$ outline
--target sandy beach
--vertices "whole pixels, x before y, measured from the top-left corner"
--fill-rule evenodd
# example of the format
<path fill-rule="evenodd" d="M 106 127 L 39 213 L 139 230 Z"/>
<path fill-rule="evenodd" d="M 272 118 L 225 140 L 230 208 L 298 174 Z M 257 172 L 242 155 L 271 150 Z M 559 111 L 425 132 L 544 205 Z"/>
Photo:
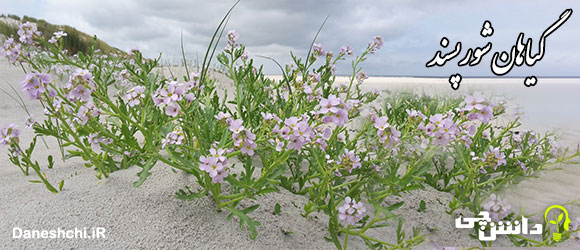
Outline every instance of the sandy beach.
<path fill-rule="evenodd" d="M 332 244 L 324 240 L 326 233 L 326 215 L 315 213 L 305 219 L 301 214 L 306 198 L 283 192 L 260 197 L 258 202 L 263 205 L 251 215 L 262 223 L 256 240 L 249 239 L 246 231 L 240 230 L 237 220 L 226 220 L 227 212 L 217 213 L 211 199 L 206 197 L 187 202 L 174 198 L 175 192 L 185 186 L 196 187 L 192 177 L 172 170 L 164 164 L 157 164 L 152 171 L 153 175 L 139 188 L 132 187 L 138 168 L 114 172 L 108 179 L 97 179 L 93 170 L 85 168 L 79 158 L 64 162 L 57 158 L 54 169 L 44 171 L 51 180 L 65 180 L 64 191 L 53 195 L 41 185 L 28 182 L 34 177 L 24 177 L 19 169 L 10 163 L 3 148 L 0 159 L 0 249 L 274 249 L 335 249 Z M 520 105 L 527 116 L 523 123 L 525 129 L 533 129 L 539 132 L 554 131 L 561 135 L 563 145 L 574 147 L 580 143 L 580 97 L 580 79 L 541 79 L 537 86 L 527 89 L 519 78 L 499 79 L 464 79 L 459 92 L 452 91 L 445 78 L 399 78 L 371 77 L 362 85 L 365 89 L 422 91 L 454 94 L 475 91 L 506 96 L 510 102 Z M 405 227 L 426 226 L 434 230 L 425 230 L 428 239 L 417 249 L 431 249 L 449 246 L 479 246 L 479 242 L 468 237 L 470 230 L 457 230 L 454 225 L 454 217 L 446 214 L 447 205 L 453 196 L 429 189 L 411 193 L 402 197 L 392 197 L 392 203 L 405 199 L 406 203 L 399 211 L 406 220 Z M 580 166 L 563 166 L 564 169 L 545 173 L 540 178 L 527 180 L 507 190 L 506 195 L 515 208 L 524 207 L 530 212 L 538 212 L 553 204 L 559 204 L 580 198 Z M 86 228 L 105 227 L 106 239 L 12 239 L 14 227 L 25 229 Z M 14 123 L 23 129 L 26 112 L 3 93 L 0 102 L 0 124 Z M 24 76 L 22 70 L 2 60 L 0 64 L 0 86 L 7 91 L 10 85 L 17 89 Z M 40 143 L 34 157 L 44 163 L 48 155 L 59 155 L 57 143 L 47 138 L 48 149 Z M 42 117 L 42 107 L 37 103 L 24 98 L 29 110 L 37 117 Z M 372 232 L 395 242 L 394 228 Z M 348 242 L 351 249 L 368 249 L 358 238 Z M 230 83 L 217 74 L 218 88 L 232 88 Z M 493 245 L 502 247 L 512 246 L 506 237 L 500 237 Z M 26 144 L 30 141 L 32 132 L 23 130 L 22 141 Z M 417 212 L 420 200 L 426 200 L 427 208 L 426 212 Z M 283 207 L 280 215 L 273 215 L 273 207 L 277 202 Z M 571 248 L 579 246 L 571 239 L 563 246 Z M 570 209 L 572 217 L 580 216 L 580 210 Z M 345 82 L 347 78 L 338 78 L 337 83 Z"/>

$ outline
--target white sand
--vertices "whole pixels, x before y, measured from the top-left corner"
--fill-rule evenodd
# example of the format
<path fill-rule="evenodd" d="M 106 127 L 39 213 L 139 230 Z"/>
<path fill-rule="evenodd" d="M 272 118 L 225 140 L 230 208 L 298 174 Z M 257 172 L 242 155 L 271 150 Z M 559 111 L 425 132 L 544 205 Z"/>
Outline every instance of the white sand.
<path fill-rule="evenodd" d="M 192 177 L 179 172 L 175 173 L 166 165 L 158 164 L 153 170 L 153 175 L 139 188 L 133 188 L 132 184 L 136 179 L 137 168 L 115 172 L 108 179 L 98 180 L 92 169 L 86 169 L 78 158 L 65 162 L 57 161 L 55 169 L 45 171 L 51 181 L 65 180 L 65 191 L 53 195 L 41 185 L 27 182 L 35 177 L 24 177 L 18 168 L 8 161 L 5 148 L 0 155 L 0 215 L 0 249 L 148 249 L 152 248 L 183 249 L 334 249 L 333 245 L 322 238 L 326 235 L 326 217 L 322 214 L 312 214 L 307 220 L 300 215 L 307 199 L 285 192 L 265 196 L 256 201 L 263 205 L 250 216 L 262 222 L 257 240 L 250 240 L 246 232 L 239 229 L 237 221 L 226 221 L 226 212 L 218 213 L 211 199 L 203 198 L 186 203 L 173 197 L 175 192 L 186 185 L 196 187 Z M 459 230 L 454 228 L 454 218 L 444 212 L 452 195 L 428 190 L 414 192 L 404 197 L 406 205 L 398 210 L 406 220 L 405 227 L 420 226 L 438 230 L 427 236 L 427 240 L 419 249 L 431 249 L 435 246 L 479 246 L 478 242 L 467 237 L 471 230 Z M 580 173 L 577 169 L 549 173 L 539 179 L 527 181 L 514 190 L 511 197 L 519 203 L 535 210 L 540 210 L 551 204 L 579 198 L 580 185 L 575 179 Z M 24 229 L 44 229 L 105 227 L 107 239 L 12 239 L 12 230 L 15 226 Z M 371 78 L 367 82 L 370 87 L 388 88 L 423 87 L 447 91 L 450 86 L 437 84 L 441 79 L 375 79 Z M 15 123 L 23 128 L 26 114 L 8 98 L 3 95 L 0 99 L 0 125 Z M 24 75 L 19 68 L 12 67 L 3 60 L 0 64 L 0 85 L 5 90 L 9 84 L 17 88 Z M 48 154 L 58 155 L 58 149 L 54 140 L 48 140 L 50 150 L 39 143 L 35 156 L 43 164 Z M 575 129 L 566 128 L 563 132 L 570 144 L 577 143 L 580 137 L 578 122 Z M 372 233 L 378 237 L 393 242 L 395 237 L 393 228 Z M 36 103 L 26 100 L 27 105 L 37 117 L 42 117 L 42 108 Z M 361 240 L 350 238 L 350 249 L 367 249 Z M 427 201 L 427 212 L 416 212 L 420 199 Z M 275 203 L 281 203 L 282 211 L 281 215 L 271 215 Z M 22 137 L 23 143 L 30 142 L 32 131 L 27 131 Z M 499 237 L 496 246 L 510 246 L 506 239 Z M 545 124 L 556 124 L 545 120 L 542 126 L 534 128 L 549 129 Z M 394 197 L 392 203 L 402 199 Z M 580 215 L 580 211 L 576 210 L 572 214 Z M 579 107 L 577 99 L 573 107 Z M 571 241 L 567 246 L 576 246 Z M 481 86 L 488 89 L 491 84 Z M 254 203 L 250 200 L 243 205 Z M 524 89 L 523 84 L 516 89 Z M 552 195 L 557 191 L 563 194 Z"/>

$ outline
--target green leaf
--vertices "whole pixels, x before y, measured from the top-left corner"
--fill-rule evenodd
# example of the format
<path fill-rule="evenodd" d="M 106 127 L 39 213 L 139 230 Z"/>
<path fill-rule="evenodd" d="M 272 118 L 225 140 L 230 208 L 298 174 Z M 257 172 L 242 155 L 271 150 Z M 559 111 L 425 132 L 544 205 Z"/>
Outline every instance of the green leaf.
<path fill-rule="evenodd" d="M 424 212 L 426 209 L 426 202 L 423 200 L 420 201 L 420 202 L 418 211 L 420 212 Z"/>
<path fill-rule="evenodd" d="M 274 207 L 273 215 L 279 215 L 281 212 L 281 207 L 279 203 L 276 203 Z"/>
<path fill-rule="evenodd" d="M 48 168 L 51 169 L 52 169 L 54 165 L 54 160 L 52 155 L 49 155 L 48 158 L 48 165 L 49 163 Z"/>
<path fill-rule="evenodd" d="M 186 201 L 190 201 L 195 199 L 200 198 L 206 195 L 206 193 L 204 192 L 198 192 L 198 193 L 191 191 L 189 187 L 187 186 L 184 188 L 187 190 L 180 189 L 175 195 L 178 199 Z"/>
<path fill-rule="evenodd" d="M 59 182 L 59 191 L 62 191 L 64 186 L 64 180 L 61 180 L 60 184 Z"/>
<path fill-rule="evenodd" d="M 256 228 L 261 225 L 261 223 L 253 220 L 246 214 L 255 210 L 259 207 L 259 203 L 255 205 L 250 207 L 243 210 L 239 210 L 235 208 L 231 207 L 225 207 L 231 212 L 228 216 L 227 218 L 229 219 L 233 216 L 239 217 L 240 221 L 240 229 L 244 230 L 244 226 L 249 232 L 250 230 L 250 237 L 253 241 L 257 236 L 257 232 Z"/>
<path fill-rule="evenodd" d="M 562 221 L 563 217 L 564 214 L 562 213 L 558 216 L 557 221 Z"/>
<path fill-rule="evenodd" d="M 136 188 L 142 185 L 147 178 L 152 175 L 149 171 L 150 171 L 157 161 L 157 158 L 153 157 L 155 158 L 151 158 L 143 167 L 142 171 L 137 174 L 139 176 L 139 180 L 133 183 L 133 186 Z"/>

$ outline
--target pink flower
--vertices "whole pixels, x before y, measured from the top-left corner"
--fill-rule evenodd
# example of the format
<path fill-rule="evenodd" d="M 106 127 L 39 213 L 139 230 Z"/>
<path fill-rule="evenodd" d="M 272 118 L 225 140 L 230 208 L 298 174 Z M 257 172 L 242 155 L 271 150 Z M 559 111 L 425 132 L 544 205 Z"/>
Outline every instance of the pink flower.
<path fill-rule="evenodd" d="M 239 34 L 235 31 L 237 30 L 229 30 L 227 34 L 228 40 L 228 44 L 232 45 L 230 46 L 232 47 L 236 47 L 237 43 L 238 38 L 239 40 Z"/>

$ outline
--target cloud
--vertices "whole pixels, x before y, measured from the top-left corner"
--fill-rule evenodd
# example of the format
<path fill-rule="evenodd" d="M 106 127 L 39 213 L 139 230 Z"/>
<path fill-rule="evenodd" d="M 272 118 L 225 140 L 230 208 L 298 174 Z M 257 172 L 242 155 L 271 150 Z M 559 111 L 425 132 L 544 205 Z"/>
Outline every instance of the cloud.
<path fill-rule="evenodd" d="M 565 9 L 579 7 L 578 3 L 568 0 L 554 2 L 518 0 L 507 3 L 499 0 L 481 1 L 437 0 L 433 1 L 403 0 L 372 1 L 368 0 L 317 1 L 299 0 L 292 1 L 272 0 L 242 0 L 234 10 L 227 28 L 236 29 L 240 35 L 239 41 L 247 45 L 251 55 L 261 55 L 273 57 L 282 63 L 288 63 L 290 59 L 289 52 L 294 51 L 297 55 L 304 56 L 318 28 L 328 15 L 328 21 L 318 39 L 327 50 L 336 51 L 344 44 L 350 44 L 356 52 L 362 51 L 374 35 L 382 35 L 385 40 L 385 47 L 362 65 L 368 74 L 381 75 L 434 75 L 447 76 L 459 72 L 463 75 L 490 75 L 489 62 L 484 59 L 478 67 L 460 68 L 446 65 L 442 68 L 425 68 L 425 63 L 440 49 L 439 42 L 442 36 L 447 36 L 452 45 L 461 40 L 465 48 L 483 46 L 488 41 L 494 41 L 494 50 L 507 50 L 514 43 L 518 33 L 522 31 L 536 40 L 544 29 Z M 196 55 L 202 56 L 215 28 L 234 1 L 126 0 L 87 0 L 15 1 L 0 1 L 10 11 L 37 16 L 58 24 L 69 24 L 94 35 L 123 50 L 140 48 L 146 56 L 156 57 L 163 52 L 165 61 L 178 61 L 180 57 L 180 39 L 183 31 L 184 45 L 188 57 L 194 59 Z M 547 41 L 547 53 L 543 61 L 532 68 L 513 70 L 518 74 L 525 75 L 533 71 L 538 75 L 553 73 L 575 75 L 577 66 L 580 61 L 579 51 L 575 46 L 580 42 L 580 23 L 574 16 Z M 479 34 L 484 20 L 490 20 L 494 28 L 493 37 L 482 38 Z M 280 70 L 268 60 L 255 59 L 265 65 L 265 72 L 276 73 Z M 349 63 L 343 63 L 337 67 L 340 72 L 348 72 Z"/>

